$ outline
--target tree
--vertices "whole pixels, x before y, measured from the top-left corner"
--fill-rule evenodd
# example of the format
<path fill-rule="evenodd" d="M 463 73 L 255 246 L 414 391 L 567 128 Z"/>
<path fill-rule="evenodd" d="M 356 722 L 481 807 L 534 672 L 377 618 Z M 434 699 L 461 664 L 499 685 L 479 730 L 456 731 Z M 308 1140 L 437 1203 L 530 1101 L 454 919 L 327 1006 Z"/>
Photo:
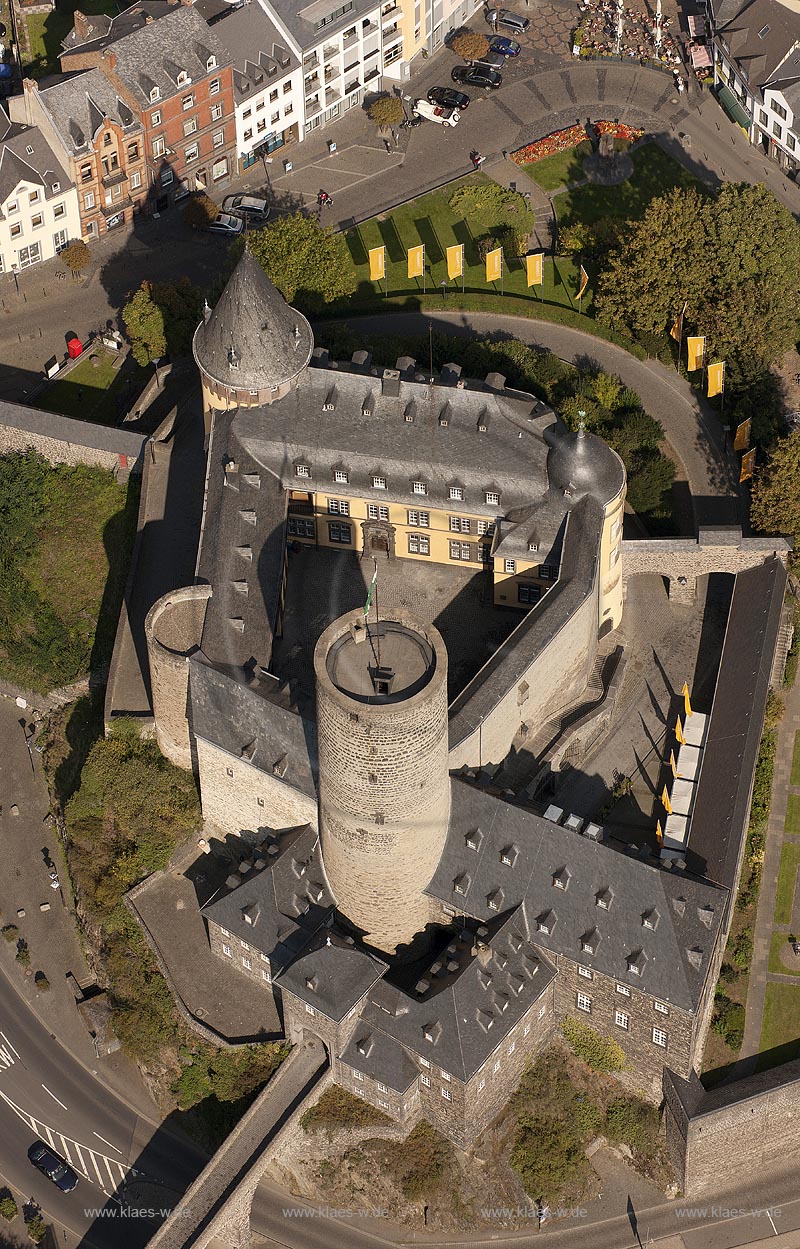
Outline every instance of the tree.
<path fill-rule="evenodd" d="M 356 288 L 356 276 L 344 236 L 322 227 L 316 219 L 299 212 L 277 220 L 248 236 L 248 246 L 284 298 L 304 312 L 316 313 L 327 303 L 352 295 Z"/>
<path fill-rule="evenodd" d="M 449 45 L 456 54 L 466 61 L 478 60 L 485 56 L 489 49 L 489 40 L 484 34 L 465 29 L 455 35 Z"/>
<path fill-rule="evenodd" d="M 74 274 L 79 273 L 88 267 L 91 257 L 90 248 L 81 240 L 75 240 L 62 250 L 59 254 L 61 260 Z"/>
<path fill-rule="evenodd" d="M 195 229 L 204 229 L 213 222 L 218 213 L 217 205 L 207 194 L 203 193 L 191 198 L 183 209 L 182 220 L 189 227 Z"/>
<path fill-rule="evenodd" d="M 152 283 L 145 281 L 123 308 L 122 317 L 131 345 L 133 357 L 143 367 L 168 354 L 175 356 L 188 354 L 192 337 L 202 315 L 202 294 L 185 277 L 174 283 Z"/>
<path fill-rule="evenodd" d="M 368 114 L 371 120 L 380 128 L 386 128 L 399 124 L 404 118 L 404 110 L 401 98 L 387 93 L 379 96 L 369 105 Z"/>
<path fill-rule="evenodd" d="M 796 431 L 777 441 L 773 447 L 766 464 L 756 471 L 751 500 L 751 521 L 755 528 L 766 534 L 785 534 L 793 539 L 796 548 L 800 537 L 800 431 Z"/>

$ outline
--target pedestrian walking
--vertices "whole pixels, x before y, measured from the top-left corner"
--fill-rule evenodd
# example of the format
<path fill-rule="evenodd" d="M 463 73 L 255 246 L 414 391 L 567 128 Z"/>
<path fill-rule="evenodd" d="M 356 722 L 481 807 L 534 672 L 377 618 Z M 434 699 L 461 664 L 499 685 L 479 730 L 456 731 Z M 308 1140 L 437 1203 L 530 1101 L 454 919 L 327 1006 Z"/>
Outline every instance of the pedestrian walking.
<path fill-rule="evenodd" d="M 317 198 L 318 207 L 322 208 L 326 206 L 331 207 L 333 202 L 331 197 L 324 189 L 320 189 Z"/>
<path fill-rule="evenodd" d="M 393 128 L 391 132 L 392 138 L 394 143 L 396 147 L 399 146 L 400 136 L 399 131 Z"/>
<path fill-rule="evenodd" d="M 386 153 L 391 153 L 391 144 L 388 138 L 384 138 L 383 141 Z"/>
<path fill-rule="evenodd" d="M 474 170 L 478 171 L 486 159 L 477 150 L 473 150 L 470 155 Z"/>

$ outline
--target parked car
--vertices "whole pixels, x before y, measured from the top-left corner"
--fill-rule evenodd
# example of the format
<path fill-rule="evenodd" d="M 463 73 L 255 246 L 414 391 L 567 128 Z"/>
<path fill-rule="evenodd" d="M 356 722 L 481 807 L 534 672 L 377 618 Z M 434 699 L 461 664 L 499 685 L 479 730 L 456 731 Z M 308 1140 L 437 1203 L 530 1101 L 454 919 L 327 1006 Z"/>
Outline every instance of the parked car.
<path fill-rule="evenodd" d="M 499 88 L 502 82 L 502 77 L 500 73 L 487 67 L 475 65 L 457 66 L 451 72 L 451 81 L 467 86 L 474 86 L 487 90 Z"/>
<path fill-rule="evenodd" d="M 521 50 L 520 44 L 516 41 L 505 36 L 496 35 L 491 38 L 489 44 L 489 51 L 502 57 L 514 57 L 518 56 Z"/>
<path fill-rule="evenodd" d="M 63 1158 L 39 1139 L 28 1150 L 29 1161 L 64 1193 L 68 1193 L 74 1190 L 78 1183 L 78 1176 L 75 1172 Z"/>
<path fill-rule="evenodd" d="M 412 113 L 416 116 L 420 116 L 438 123 L 446 127 L 456 126 L 461 118 L 458 110 L 435 105 L 424 99 L 416 99 L 412 106 Z"/>
<path fill-rule="evenodd" d="M 505 57 L 497 53 L 489 51 L 479 58 L 467 62 L 468 64 L 490 68 L 499 72 L 505 67 Z"/>
<path fill-rule="evenodd" d="M 244 227 L 244 219 L 240 216 L 235 216 L 226 212 L 220 212 L 213 221 L 208 225 L 207 229 L 211 232 L 222 234 L 233 235 L 240 233 Z"/>
<path fill-rule="evenodd" d="M 428 102 L 447 108 L 451 108 L 463 111 L 469 106 L 470 98 L 467 94 L 448 87 L 435 87 L 428 91 Z"/>
<path fill-rule="evenodd" d="M 228 195 L 223 201 L 222 206 L 223 212 L 244 217 L 246 219 L 255 223 L 261 223 L 266 221 L 270 214 L 270 208 L 265 199 L 241 194 Z"/>
<path fill-rule="evenodd" d="M 488 23 L 496 27 L 503 27 L 516 33 L 524 33 L 529 29 L 530 19 L 507 9 L 490 8 L 485 10 L 485 18 Z"/>

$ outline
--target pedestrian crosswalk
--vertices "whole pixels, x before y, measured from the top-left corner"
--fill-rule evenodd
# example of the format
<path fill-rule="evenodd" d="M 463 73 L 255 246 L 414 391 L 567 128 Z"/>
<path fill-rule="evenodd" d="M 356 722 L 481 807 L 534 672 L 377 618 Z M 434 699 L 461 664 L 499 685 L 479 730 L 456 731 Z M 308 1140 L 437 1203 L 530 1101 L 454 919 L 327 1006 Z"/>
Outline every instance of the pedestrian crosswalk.
<path fill-rule="evenodd" d="M 140 1171 L 87 1145 L 65 1136 L 18 1106 L 4 1093 L 0 1090 L 0 1098 L 37 1136 L 65 1158 L 71 1167 L 88 1181 L 101 1189 L 107 1197 L 119 1200 L 118 1192 L 129 1179 L 141 1175 Z M 3 1055 L 0 1047 L 0 1064 L 3 1064 Z"/>

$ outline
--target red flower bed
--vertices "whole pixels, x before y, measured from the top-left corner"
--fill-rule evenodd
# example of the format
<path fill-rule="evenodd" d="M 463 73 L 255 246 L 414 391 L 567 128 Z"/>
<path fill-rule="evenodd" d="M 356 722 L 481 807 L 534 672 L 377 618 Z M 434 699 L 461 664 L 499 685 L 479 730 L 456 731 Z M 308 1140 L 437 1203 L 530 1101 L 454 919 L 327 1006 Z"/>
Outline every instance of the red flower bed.
<path fill-rule="evenodd" d="M 550 134 L 511 153 L 511 158 L 515 163 L 522 164 L 532 163 L 552 155 L 563 152 L 575 147 L 588 138 L 587 129 L 582 125 L 576 125 Z M 643 130 L 631 127 L 623 123 L 602 120 L 594 123 L 594 128 L 601 134 L 611 134 L 616 138 L 634 141 L 644 134 Z"/>

